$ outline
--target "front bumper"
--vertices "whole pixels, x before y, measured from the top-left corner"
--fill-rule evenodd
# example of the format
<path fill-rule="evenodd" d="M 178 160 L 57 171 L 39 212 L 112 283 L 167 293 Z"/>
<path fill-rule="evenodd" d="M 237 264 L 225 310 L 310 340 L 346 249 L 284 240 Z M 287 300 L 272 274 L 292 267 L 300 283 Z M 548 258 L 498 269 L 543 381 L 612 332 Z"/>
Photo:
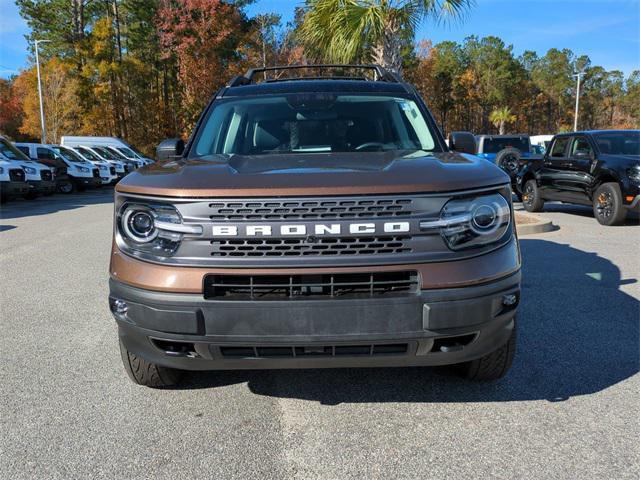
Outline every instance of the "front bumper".
<path fill-rule="evenodd" d="M 0 183 L 0 194 L 3 198 L 8 197 L 21 196 L 27 194 L 29 191 L 29 186 L 26 182 L 16 181 L 4 181 Z"/>
<path fill-rule="evenodd" d="M 56 192 L 56 183 L 54 180 L 48 181 L 50 180 L 28 180 L 27 183 L 29 187 L 29 193 L 42 194 L 48 194 Z"/>
<path fill-rule="evenodd" d="M 111 279 L 109 301 L 113 312 L 115 300 L 124 300 L 128 308 L 125 314 L 114 314 L 122 341 L 129 351 L 153 363 L 186 370 L 384 366 L 441 365 L 464 362 L 483 356 L 499 347 L 507 341 L 514 327 L 515 315 L 520 296 L 520 271 L 514 274 L 489 283 L 460 288 L 423 290 L 418 294 L 387 298 L 263 301 L 206 301 L 202 294 L 165 293 L 139 289 Z M 515 295 L 516 303 L 504 305 L 505 296 Z"/>
<path fill-rule="evenodd" d="M 86 188 L 96 188 L 101 186 L 102 184 L 100 177 L 82 177 L 72 176 L 71 178 L 74 183 L 79 186 Z"/>

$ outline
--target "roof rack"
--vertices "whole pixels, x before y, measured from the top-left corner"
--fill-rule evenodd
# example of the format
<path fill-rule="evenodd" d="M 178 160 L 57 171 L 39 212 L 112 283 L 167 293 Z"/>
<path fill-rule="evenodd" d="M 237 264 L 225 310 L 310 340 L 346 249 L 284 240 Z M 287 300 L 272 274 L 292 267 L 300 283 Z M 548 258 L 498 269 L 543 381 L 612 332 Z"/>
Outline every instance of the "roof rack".
<path fill-rule="evenodd" d="M 307 69 L 360 69 L 373 71 L 374 76 L 373 81 L 380 81 L 396 83 L 401 83 L 400 79 L 395 73 L 391 72 L 376 64 L 318 64 L 304 65 L 299 64 L 293 65 L 266 67 L 249 69 L 245 74 L 234 77 L 227 85 L 229 87 L 248 85 L 255 83 L 254 78 L 258 73 L 292 70 Z M 312 77 L 288 77 L 280 79 L 265 79 L 265 81 L 270 83 L 279 81 L 302 80 L 337 79 L 344 80 L 367 80 L 366 77 L 360 76 L 351 77 L 347 76 L 314 76 Z"/>

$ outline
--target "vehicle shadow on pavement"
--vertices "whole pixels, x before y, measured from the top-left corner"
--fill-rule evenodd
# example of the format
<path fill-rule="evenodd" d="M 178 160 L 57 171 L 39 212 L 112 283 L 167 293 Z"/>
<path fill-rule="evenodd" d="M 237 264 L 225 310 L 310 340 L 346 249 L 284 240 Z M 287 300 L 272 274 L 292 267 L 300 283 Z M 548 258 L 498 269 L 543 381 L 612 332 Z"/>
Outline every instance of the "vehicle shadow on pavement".
<path fill-rule="evenodd" d="M 249 371 L 198 373 L 190 375 L 184 388 L 204 388 L 246 382 L 253 393 L 267 396 L 304 399 L 327 404 L 370 402 L 491 402 L 529 400 L 563 401 L 571 397 L 591 394 L 603 390 L 636 374 L 639 370 L 639 339 L 640 301 L 620 290 L 620 286 L 637 282 L 636 278 L 622 279 L 616 265 L 597 255 L 554 242 L 536 239 L 521 240 L 523 255 L 523 296 L 518 318 L 519 326 L 518 349 L 512 369 L 504 379 L 491 383 L 474 383 L 455 377 L 449 368 L 337 369 Z"/>
<path fill-rule="evenodd" d="M 41 196 L 32 200 L 20 199 L 12 200 L 0 206 L 0 221 L 27 217 L 44 215 L 60 211 L 70 210 L 90 205 L 113 203 L 113 189 L 108 187 L 104 187 L 98 190 L 95 190 L 75 193 L 66 195 L 58 194 L 51 196 Z"/>

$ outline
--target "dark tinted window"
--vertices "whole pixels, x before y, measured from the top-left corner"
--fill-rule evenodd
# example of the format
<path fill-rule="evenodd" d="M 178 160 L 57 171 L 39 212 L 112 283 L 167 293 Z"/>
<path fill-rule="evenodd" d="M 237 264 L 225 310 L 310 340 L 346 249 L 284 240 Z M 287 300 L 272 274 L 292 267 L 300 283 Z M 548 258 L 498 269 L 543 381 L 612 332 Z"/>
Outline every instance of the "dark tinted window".
<path fill-rule="evenodd" d="M 553 157 L 564 157 L 567 146 L 570 140 L 570 137 L 562 137 L 555 140 L 551 149 L 550 156 Z"/>
<path fill-rule="evenodd" d="M 530 148 L 530 142 L 528 137 L 501 137 L 497 138 L 493 137 L 488 137 L 484 139 L 483 146 L 483 153 L 497 153 L 502 150 L 509 147 L 518 149 L 522 152 L 529 152 Z"/>
<path fill-rule="evenodd" d="M 3 139 L 0 139 L 0 154 L 6 158 L 10 160 L 19 160 L 21 161 L 30 160 L 29 157 L 15 147 L 14 145 Z"/>
<path fill-rule="evenodd" d="M 576 137 L 573 142 L 571 149 L 571 156 L 575 156 L 581 154 L 588 155 L 592 153 L 591 147 L 586 137 Z"/>
<path fill-rule="evenodd" d="M 23 146 L 16 146 L 17 149 L 23 153 L 28 156 L 30 156 L 29 147 Z"/>
<path fill-rule="evenodd" d="M 631 131 L 627 132 L 620 132 L 600 133 L 593 136 L 601 152 L 607 154 L 640 155 L 640 131 Z"/>
<path fill-rule="evenodd" d="M 36 153 L 37 151 L 37 158 L 40 160 L 51 160 L 54 158 L 53 154 L 50 150 L 43 148 L 37 148 Z"/>

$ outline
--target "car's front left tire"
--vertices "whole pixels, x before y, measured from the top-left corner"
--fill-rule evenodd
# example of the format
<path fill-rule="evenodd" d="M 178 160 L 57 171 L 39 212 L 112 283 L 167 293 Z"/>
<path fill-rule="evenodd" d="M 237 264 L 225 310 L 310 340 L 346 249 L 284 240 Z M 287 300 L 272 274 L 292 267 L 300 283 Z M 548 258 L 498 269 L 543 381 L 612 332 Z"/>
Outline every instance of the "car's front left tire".
<path fill-rule="evenodd" d="M 180 370 L 166 367 L 149 362 L 128 351 L 120 338 L 119 342 L 122 361 L 126 372 L 132 381 L 137 384 L 153 388 L 160 388 L 173 386 L 178 384 L 184 376 L 184 372 Z"/>
<path fill-rule="evenodd" d="M 514 324 L 512 332 L 507 342 L 497 349 L 482 357 L 460 365 L 460 372 L 463 377 L 469 380 L 478 381 L 492 381 L 497 380 L 505 376 L 512 364 L 515 356 L 516 346 L 516 324 L 514 319 Z"/>

